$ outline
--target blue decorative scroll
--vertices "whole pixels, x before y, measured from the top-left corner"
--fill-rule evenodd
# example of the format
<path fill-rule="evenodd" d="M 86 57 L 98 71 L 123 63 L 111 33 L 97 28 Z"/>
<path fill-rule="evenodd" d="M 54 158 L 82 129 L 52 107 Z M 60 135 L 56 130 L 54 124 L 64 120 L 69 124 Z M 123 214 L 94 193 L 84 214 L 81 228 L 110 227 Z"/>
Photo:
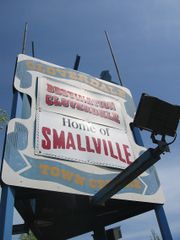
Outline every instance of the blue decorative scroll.
<path fill-rule="evenodd" d="M 14 132 L 8 134 L 7 138 L 5 156 L 5 158 L 9 166 L 16 172 L 21 172 L 20 175 L 25 178 L 38 181 L 39 180 L 44 181 L 44 185 L 46 182 L 50 182 L 65 186 L 88 194 L 94 194 L 102 187 L 114 178 L 118 173 L 108 174 L 100 174 L 88 173 L 69 166 L 65 164 L 62 160 L 56 161 L 52 159 L 39 159 L 30 157 L 26 155 L 20 154 L 20 150 L 25 149 L 28 143 L 28 132 L 27 128 L 23 125 L 19 123 L 15 123 L 15 127 Z M 137 179 L 119 192 L 123 193 L 134 193 L 147 195 L 151 195 L 155 193 L 158 189 L 160 185 L 154 168 L 148 169 L 148 175 L 146 176 L 137 178 Z M 27 169 L 27 163 L 31 166 Z"/>

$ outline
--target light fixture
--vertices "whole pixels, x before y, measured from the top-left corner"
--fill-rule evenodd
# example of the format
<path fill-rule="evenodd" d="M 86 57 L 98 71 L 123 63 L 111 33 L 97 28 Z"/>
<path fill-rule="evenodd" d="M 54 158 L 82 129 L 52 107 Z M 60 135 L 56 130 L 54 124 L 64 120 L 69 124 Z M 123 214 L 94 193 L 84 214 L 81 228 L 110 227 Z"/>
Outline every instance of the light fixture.
<path fill-rule="evenodd" d="M 117 240 L 123 237 L 122 236 L 122 235 L 120 227 L 114 227 L 114 228 L 106 230 L 106 232 L 107 240 Z"/>
<path fill-rule="evenodd" d="M 161 100 L 157 98 L 146 94 L 142 94 L 140 101 L 134 120 L 134 122 L 130 124 L 133 130 L 134 127 L 140 128 L 142 130 L 146 130 L 151 132 L 151 136 L 153 143 L 159 145 L 155 148 L 149 148 L 139 156 L 136 160 L 120 173 L 106 185 L 102 188 L 93 196 L 92 201 L 92 205 L 101 205 L 105 203 L 108 199 L 121 190 L 153 165 L 162 158 L 159 156 L 164 153 L 169 151 L 169 145 L 175 141 L 176 137 L 176 132 L 178 125 L 180 117 L 180 106 L 171 104 L 167 102 Z M 173 141 L 167 143 L 165 139 L 166 136 L 174 137 Z M 157 140 L 154 135 L 161 135 L 161 140 Z"/>
<path fill-rule="evenodd" d="M 176 132 L 180 117 L 180 106 L 176 105 L 173 105 L 167 102 L 161 100 L 155 97 L 147 95 L 148 94 L 143 93 L 140 100 L 134 120 L 135 121 L 131 124 L 135 127 L 137 127 L 142 130 L 146 130 L 152 132 L 153 135 L 158 135 L 175 137 L 176 136 Z"/>

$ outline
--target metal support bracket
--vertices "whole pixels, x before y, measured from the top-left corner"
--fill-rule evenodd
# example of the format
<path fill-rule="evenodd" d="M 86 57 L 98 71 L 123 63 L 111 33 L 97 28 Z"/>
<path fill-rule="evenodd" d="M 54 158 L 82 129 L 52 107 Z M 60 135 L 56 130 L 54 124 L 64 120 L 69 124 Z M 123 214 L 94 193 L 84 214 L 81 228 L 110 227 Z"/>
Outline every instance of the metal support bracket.
<path fill-rule="evenodd" d="M 104 187 L 92 197 L 92 204 L 95 205 L 103 205 L 105 202 L 107 200 L 115 194 L 122 189 L 136 178 L 160 159 L 160 155 L 166 151 L 167 145 L 168 144 L 164 144 L 164 145 L 159 146 L 154 149 L 150 148 L 147 150 L 140 156 L 129 166 L 122 172 L 119 174 L 111 181 Z"/>

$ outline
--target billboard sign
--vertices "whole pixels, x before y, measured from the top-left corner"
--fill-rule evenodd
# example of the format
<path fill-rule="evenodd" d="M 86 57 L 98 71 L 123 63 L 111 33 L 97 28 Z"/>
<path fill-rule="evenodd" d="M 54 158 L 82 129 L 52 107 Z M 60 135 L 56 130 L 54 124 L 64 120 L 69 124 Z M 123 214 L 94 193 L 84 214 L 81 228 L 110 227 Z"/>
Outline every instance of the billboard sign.
<path fill-rule="evenodd" d="M 2 180 L 6 183 L 10 185 L 77 194 L 89 195 L 93 195 L 136 159 L 145 149 L 135 143 L 132 132 L 129 125 L 133 120 L 135 109 L 132 97 L 130 92 L 127 88 L 116 85 L 77 71 L 59 66 L 37 59 L 24 55 L 19 55 L 15 74 L 14 87 L 18 94 L 18 101 L 16 117 L 9 122 L 8 127 L 3 165 Z M 145 172 L 114 196 L 112 198 L 148 202 L 163 203 L 164 200 L 161 188 L 154 166 Z"/>

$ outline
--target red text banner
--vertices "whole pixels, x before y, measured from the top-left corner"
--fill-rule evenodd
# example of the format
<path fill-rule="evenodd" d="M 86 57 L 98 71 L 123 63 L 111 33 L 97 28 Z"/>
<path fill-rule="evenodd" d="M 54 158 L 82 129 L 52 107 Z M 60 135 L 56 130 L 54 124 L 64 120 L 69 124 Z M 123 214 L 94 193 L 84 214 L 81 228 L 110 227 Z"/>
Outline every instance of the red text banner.
<path fill-rule="evenodd" d="M 108 96 L 101 93 L 86 90 L 77 88 L 69 84 L 62 79 L 57 82 L 53 80 L 49 80 L 46 78 L 39 78 L 38 81 L 38 106 L 42 109 L 52 112 L 58 113 L 69 116 L 97 123 L 102 124 L 113 127 L 120 128 L 125 130 L 125 126 L 123 116 L 121 109 L 121 105 L 119 101 L 113 97 Z"/>

